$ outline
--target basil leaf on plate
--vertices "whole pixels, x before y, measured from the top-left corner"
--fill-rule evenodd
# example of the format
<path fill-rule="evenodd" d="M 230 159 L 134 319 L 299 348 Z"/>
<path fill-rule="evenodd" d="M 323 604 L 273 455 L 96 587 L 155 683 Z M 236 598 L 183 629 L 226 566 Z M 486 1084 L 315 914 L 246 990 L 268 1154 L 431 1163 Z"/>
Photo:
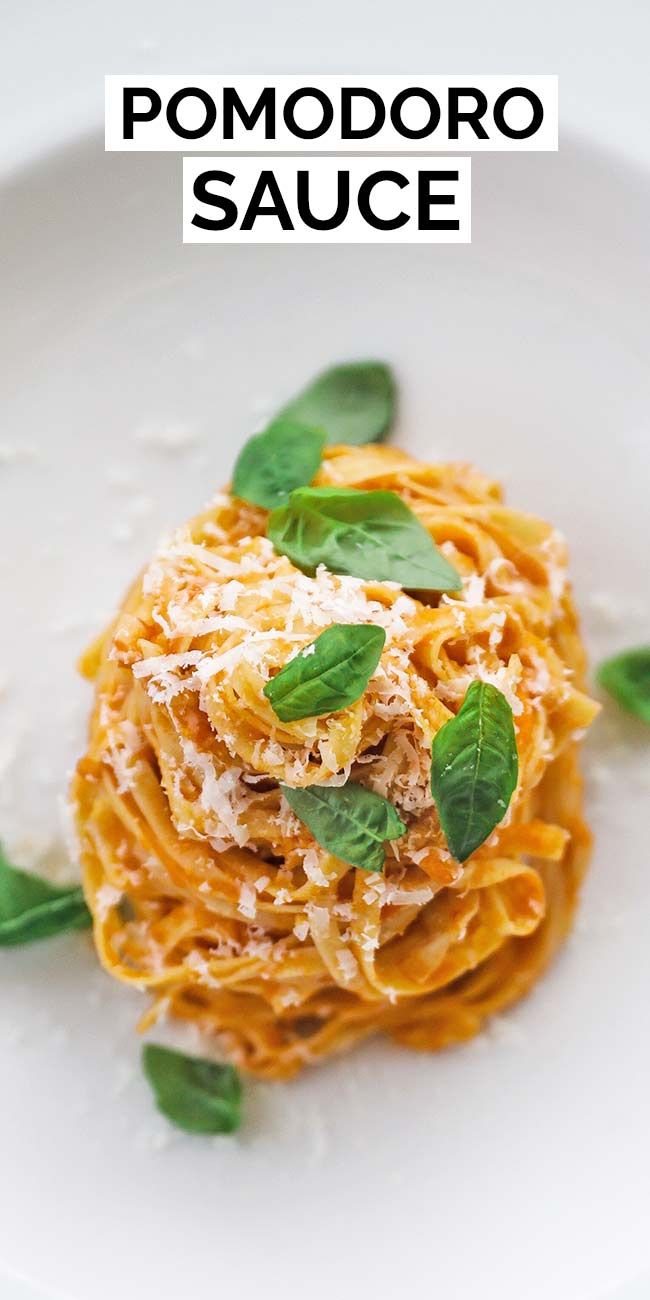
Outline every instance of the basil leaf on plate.
<path fill-rule="evenodd" d="M 232 1066 L 190 1056 L 157 1044 L 148 1043 L 143 1048 L 142 1058 L 144 1072 L 153 1090 L 158 1109 L 175 1125 L 187 1132 L 201 1134 L 231 1134 L 240 1127 L 242 1088 L 238 1073 Z"/>
<path fill-rule="evenodd" d="M 469 688 L 458 714 L 444 724 L 434 738 L 432 748 L 431 789 L 450 851 L 462 863 L 484 842 L 506 813 L 518 780 L 518 758 L 512 709 L 504 696 L 494 685 L 476 680 Z"/>
<path fill-rule="evenodd" d="M 396 392 L 395 382 L 390 368 L 381 362 L 359 362 L 334 366 L 321 374 L 281 411 L 280 415 L 325 429 L 329 443 L 343 443 L 357 445 L 384 440 L 393 421 Z"/>
<path fill-rule="evenodd" d="M 313 786 L 297 789 L 281 785 L 281 789 L 292 810 L 311 832 L 315 840 L 330 853 L 353 866 L 369 871 L 380 872 L 384 866 L 385 856 L 384 845 L 387 840 L 397 839 L 406 832 L 407 828 L 390 802 L 381 796 L 355 782 L 348 781 L 344 786 Z"/>
<path fill-rule="evenodd" d="M 320 430 L 287 418 L 278 418 L 263 432 L 250 438 L 240 452 L 234 470 L 232 489 L 234 496 L 268 509 L 273 509 L 287 501 L 290 491 L 312 481 L 319 468 L 326 439 L 325 434 Z"/>
<path fill-rule="evenodd" d="M 380 627 L 366 624 L 333 624 L 290 660 L 264 687 L 264 694 L 282 723 L 334 713 L 356 702 L 362 694 L 379 662 L 386 638 L 384 630 Z"/>
<path fill-rule="evenodd" d="M 47 938 L 64 931 L 88 928 L 92 925 L 92 916 L 85 902 L 81 887 L 61 887 L 31 873 L 12 867 L 0 847 L 0 946 L 14 946 Z"/>
<path fill-rule="evenodd" d="M 426 529 L 397 494 L 390 491 L 364 491 L 344 487 L 299 488 L 292 493 L 287 504 L 273 511 L 268 521 L 268 534 L 277 552 L 286 555 L 296 567 L 312 576 L 320 563 L 333 573 L 351 575 L 365 580 L 392 581 L 409 590 L 443 591 L 458 590 L 462 585 L 459 575 L 439 551 Z"/>
<path fill-rule="evenodd" d="M 650 647 L 638 647 L 620 653 L 604 661 L 597 670 L 597 681 L 615 700 L 623 709 L 650 723 Z"/>

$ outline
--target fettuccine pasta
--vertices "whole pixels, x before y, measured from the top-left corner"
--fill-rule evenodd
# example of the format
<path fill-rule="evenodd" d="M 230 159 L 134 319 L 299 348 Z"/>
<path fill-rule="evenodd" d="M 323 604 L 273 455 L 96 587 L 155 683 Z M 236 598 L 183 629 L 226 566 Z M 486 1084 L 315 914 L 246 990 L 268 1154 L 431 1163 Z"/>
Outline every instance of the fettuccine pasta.
<path fill-rule="evenodd" d="M 266 535 L 267 512 L 224 493 L 170 538 L 132 588 L 112 625 L 85 655 L 81 668 L 96 685 L 88 748 L 77 767 L 72 790 L 86 891 L 99 957 L 110 974 L 151 994 L 143 1028 L 166 1013 L 198 1025 L 237 1066 L 262 1076 L 285 1079 L 303 1067 L 379 1032 L 419 1051 L 437 1049 L 475 1035 L 487 1017 L 528 991 L 569 929 L 589 850 L 577 761 L 577 744 L 597 709 L 583 690 L 584 658 L 567 578 L 565 544 L 549 524 L 504 506 L 498 486 L 464 464 L 424 465 L 395 448 L 328 447 L 315 484 L 391 490 L 403 498 L 462 577 L 462 591 L 417 597 L 392 584 L 330 574 L 322 567 L 310 578 L 276 552 Z M 476 678 L 495 684 L 512 706 L 519 760 L 519 782 L 507 814 L 489 839 L 461 866 L 447 848 L 430 789 L 431 743 Z M 281 723 L 262 692 L 269 678 L 332 623 L 379 624 L 387 635 L 379 665 L 358 702 L 330 716 Z M 350 778 L 390 800 L 407 826 L 406 834 L 387 845 L 385 870 L 377 875 L 351 866 L 322 849 L 289 807 L 278 786 L 339 785 Z"/>

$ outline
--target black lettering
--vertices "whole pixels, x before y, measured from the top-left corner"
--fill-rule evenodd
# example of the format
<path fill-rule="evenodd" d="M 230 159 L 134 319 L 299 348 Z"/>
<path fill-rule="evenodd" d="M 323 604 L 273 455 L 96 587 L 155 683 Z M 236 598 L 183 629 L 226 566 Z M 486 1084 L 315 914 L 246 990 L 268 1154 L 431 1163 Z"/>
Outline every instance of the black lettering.
<path fill-rule="evenodd" d="M 432 93 L 422 87 L 410 87 L 400 92 L 395 98 L 391 106 L 390 117 L 393 127 L 402 135 L 410 139 L 420 139 L 433 133 L 439 124 L 441 114 L 440 107 L 436 98 Z M 413 97 L 423 98 L 429 109 L 429 120 L 422 128 L 412 129 L 406 126 L 402 120 L 402 109 L 407 100 Z"/>
<path fill-rule="evenodd" d="M 200 202 L 216 208 L 222 209 L 224 215 L 220 218 L 207 218 L 195 213 L 191 223 L 201 229 L 217 231 L 230 229 L 235 225 L 237 218 L 237 207 L 233 200 L 227 197 L 212 193 L 208 187 L 212 182 L 223 183 L 231 186 L 235 178 L 233 174 L 217 170 L 211 170 L 199 174 L 195 179 L 193 187 L 193 195 Z"/>
<path fill-rule="evenodd" d="M 223 94 L 223 139 L 233 140 L 233 129 L 234 113 L 238 116 L 245 130 L 251 131 L 263 113 L 265 119 L 264 126 L 264 134 L 266 139 L 275 140 L 275 89 L 271 87 L 264 88 L 253 107 L 249 113 L 243 104 L 237 91 L 234 87 L 224 87 Z"/>
<path fill-rule="evenodd" d="M 201 87 L 185 87 L 173 94 L 168 101 L 166 112 L 167 121 L 172 131 L 177 135 L 185 139 L 193 139 L 200 138 L 210 132 L 215 125 L 217 113 L 216 107 L 211 97 Z M 178 110 L 181 103 L 188 98 L 196 98 L 205 106 L 205 120 L 199 127 L 190 129 L 182 126 L 178 119 Z"/>
<path fill-rule="evenodd" d="M 488 139 L 488 133 L 483 126 L 480 119 L 485 115 L 488 107 L 488 102 L 484 92 L 477 88 L 466 87 L 462 88 L 449 87 L 448 100 L 449 139 L 455 140 L 459 138 L 459 123 L 464 122 L 470 124 L 477 139 Z M 471 95 L 474 99 L 474 106 L 469 109 L 460 111 L 460 99 Z"/>
<path fill-rule="evenodd" d="M 535 134 L 539 129 L 542 123 L 544 115 L 543 105 L 538 96 L 526 87 L 514 87 L 504 92 L 495 101 L 493 112 L 495 124 L 500 133 L 511 139 L 525 139 Z M 505 120 L 505 109 L 510 100 L 516 97 L 523 97 L 532 107 L 532 119 L 528 126 L 520 129 L 511 128 Z"/>
<path fill-rule="evenodd" d="M 293 134 L 303 139 L 313 139 L 323 135 L 328 131 L 333 122 L 334 112 L 331 102 L 324 92 L 315 87 L 303 87 L 291 93 L 286 100 L 283 111 L 284 120 L 287 127 Z M 301 128 L 296 122 L 295 117 L 296 106 L 303 97 L 314 97 L 321 106 L 323 111 L 321 123 L 312 129 Z"/>
<path fill-rule="evenodd" d="M 290 216 L 273 172 L 269 170 L 263 170 L 260 174 L 245 214 L 241 224 L 241 230 L 251 230 L 257 217 L 262 215 L 277 216 L 283 230 L 290 231 L 294 229 Z M 271 204 L 262 205 L 262 199 L 267 188 L 272 200 Z"/>
<path fill-rule="evenodd" d="M 329 218 L 318 218 L 312 214 L 309 193 L 309 171 L 302 170 L 297 172 L 297 204 L 298 212 L 305 225 L 314 230 L 331 230 L 339 227 L 347 217 L 349 209 L 350 189 L 350 177 L 347 171 L 337 173 L 337 205 L 333 216 Z"/>
<path fill-rule="evenodd" d="M 458 181 L 459 175 L 458 170 L 447 170 L 423 171 L 418 173 L 418 228 L 422 230 L 458 230 L 460 225 L 459 219 L 447 219 L 431 218 L 431 205 L 450 205 L 455 204 L 455 195 L 451 193 L 436 193 L 432 194 L 430 188 L 432 183 L 444 181 Z"/>
<path fill-rule="evenodd" d="M 348 140 L 365 139 L 375 135 L 383 127 L 386 116 L 386 110 L 383 100 L 379 94 L 370 88 L 357 87 L 349 88 L 343 87 L 341 94 L 341 131 L 342 139 Z M 354 98 L 364 98 L 370 102 L 374 111 L 374 117 L 370 125 L 364 128 L 352 128 L 352 102 Z"/>
<path fill-rule="evenodd" d="M 147 87 L 123 87 L 123 126 L 122 133 L 124 139 L 132 140 L 134 136 L 133 128 L 135 122 L 141 122 L 152 121 L 159 115 L 162 105 L 161 99 L 157 92 Z M 136 98 L 147 95 L 149 99 L 149 107 L 143 111 L 135 111 L 134 103 Z"/>
<path fill-rule="evenodd" d="M 400 189 L 404 189 L 408 184 L 407 179 L 399 172 L 385 170 L 372 174 L 363 181 L 359 188 L 358 203 L 360 214 L 369 225 L 378 230 L 391 230 L 400 228 L 409 221 L 408 214 L 402 212 L 393 218 L 380 218 L 373 211 L 370 204 L 372 192 L 377 184 L 383 181 L 389 181 L 397 184 Z"/>

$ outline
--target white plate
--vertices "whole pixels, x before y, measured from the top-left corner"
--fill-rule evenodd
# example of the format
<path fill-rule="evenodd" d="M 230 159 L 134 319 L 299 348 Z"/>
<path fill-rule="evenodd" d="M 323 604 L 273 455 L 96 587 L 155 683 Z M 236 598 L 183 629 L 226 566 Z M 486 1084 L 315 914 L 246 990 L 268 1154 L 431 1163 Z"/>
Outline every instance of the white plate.
<path fill-rule="evenodd" d="M 552 518 L 569 535 L 578 593 L 593 655 L 650 637 L 647 585 L 650 392 L 647 359 L 647 236 L 650 196 L 645 178 L 564 143 L 561 155 L 497 156 L 474 160 L 474 245 L 454 248 L 183 248 L 180 243 L 180 162 L 175 156 L 105 156 L 94 139 L 24 174 L 4 193 L 0 546 L 3 622 L 0 665 L 10 679 L 0 705 L 0 831 L 24 860 L 56 859 L 57 799 L 81 742 L 89 691 L 74 675 L 74 658 L 163 530 L 192 513 L 225 478 L 244 435 L 323 363 L 354 356 L 384 356 L 396 365 L 402 390 L 399 440 L 422 457 L 470 458 L 505 481 L 511 501 Z M 152 1110 L 132 1029 L 140 1003 L 99 973 L 87 940 L 78 936 L 0 955 L 0 1148 L 3 1165 L 0 1258 L 8 1270 L 77 1300 L 222 1294 L 281 1296 L 413 1292 L 501 1300 L 595 1300 L 650 1265 L 647 995 L 650 972 L 647 822 L 650 752 L 648 731 L 610 712 L 591 744 L 590 810 L 599 839 L 578 931 L 535 995 L 472 1045 L 428 1058 L 375 1044 L 286 1086 L 250 1086 L 246 1127 L 238 1140 L 195 1140 L 175 1135 Z"/>

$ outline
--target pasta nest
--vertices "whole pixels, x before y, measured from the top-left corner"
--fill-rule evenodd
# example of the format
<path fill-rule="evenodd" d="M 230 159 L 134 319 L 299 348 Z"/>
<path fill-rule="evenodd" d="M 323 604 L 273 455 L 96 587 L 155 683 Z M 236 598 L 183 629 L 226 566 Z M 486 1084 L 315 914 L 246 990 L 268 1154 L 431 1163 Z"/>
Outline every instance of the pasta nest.
<path fill-rule="evenodd" d="M 321 568 L 310 578 L 274 550 L 266 535 L 267 512 L 224 493 L 165 543 L 129 592 L 115 620 L 84 656 L 81 670 L 96 684 L 88 747 L 73 776 L 72 797 L 85 885 L 99 957 L 111 974 L 152 994 L 143 1028 L 167 1012 L 197 1024 L 236 1065 L 266 1077 L 287 1077 L 302 1067 L 379 1031 L 412 1048 L 431 1050 L 475 1035 L 486 1017 L 527 991 L 568 930 L 589 848 L 575 751 L 597 708 L 582 690 L 584 658 L 567 576 L 565 542 L 547 523 L 503 506 L 498 486 L 465 464 L 425 465 L 390 447 L 329 447 L 315 484 L 395 491 L 406 502 L 462 577 L 463 591 L 418 599 L 392 584 L 333 575 Z M 462 866 L 449 855 L 430 791 L 431 742 L 477 677 L 498 686 L 514 710 L 520 779 L 504 822 Z M 387 634 L 381 660 L 360 700 L 332 716 L 281 723 L 263 693 L 264 684 L 288 659 L 334 622 L 379 624 Z M 391 800 L 408 827 L 405 835 L 389 845 L 382 875 L 356 869 L 323 850 L 289 808 L 278 785 L 341 784 L 350 777 Z"/>

